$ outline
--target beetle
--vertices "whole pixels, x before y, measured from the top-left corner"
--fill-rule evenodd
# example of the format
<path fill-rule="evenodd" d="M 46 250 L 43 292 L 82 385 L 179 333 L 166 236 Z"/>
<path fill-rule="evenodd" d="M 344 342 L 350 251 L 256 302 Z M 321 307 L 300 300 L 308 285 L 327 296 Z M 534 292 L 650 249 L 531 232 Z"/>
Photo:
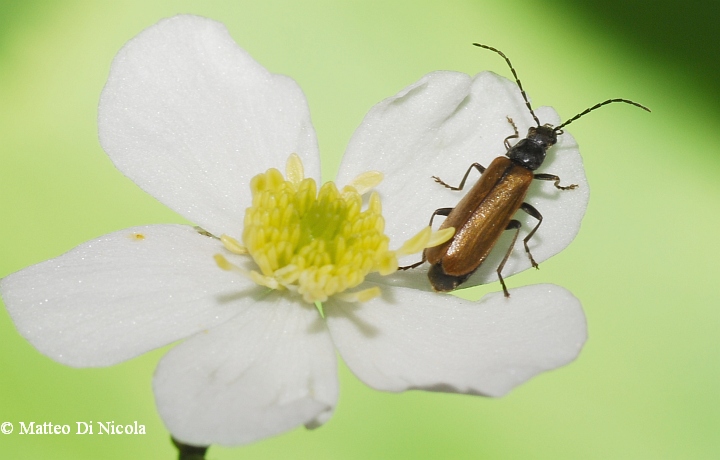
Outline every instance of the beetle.
<path fill-rule="evenodd" d="M 476 43 L 472 45 L 495 52 L 503 58 L 509 66 L 528 109 L 537 125 L 530 127 L 526 137 L 511 145 L 510 140 L 519 138 L 519 131 L 511 118 L 506 117 L 515 132 L 504 140 L 506 155 L 495 158 L 487 168 L 478 163 L 473 163 L 468 169 L 457 187 L 452 186 L 433 175 L 435 181 L 452 190 L 462 190 L 473 168 L 481 174 L 480 178 L 454 208 L 440 208 L 434 211 L 430 219 L 430 227 L 437 215 L 446 217 L 439 229 L 455 227 L 455 235 L 443 244 L 424 250 L 421 262 L 399 268 L 404 270 L 418 267 L 426 261 L 431 264 L 427 275 L 434 291 L 445 292 L 452 291 L 469 278 L 485 260 L 505 230 L 516 230 L 510 245 L 496 271 L 506 297 L 510 296 L 501 272 L 513 249 L 522 224 L 512 216 L 520 209 L 539 221 L 523 240 L 525 250 L 533 267 L 539 268 L 530 251 L 528 243 L 544 220 L 540 212 L 524 200 L 528 190 L 533 180 L 553 181 L 558 190 L 573 190 L 577 185 L 560 186 L 560 177 L 552 174 L 534 173 L 542 164 L 550 147 L 557 143 L 557 137 L 563 133 L 562 128 L 588 113 L 610 103 L 620 102 L 633 105 L 650 112 L 648 108 L 638 103 L 624 99 L 608 99 L 589 108 L 557 126 L 549 124 L 541 125 L 532 108 L 515 70 L 507 56 L 499 50 L 487 45 Z"/>

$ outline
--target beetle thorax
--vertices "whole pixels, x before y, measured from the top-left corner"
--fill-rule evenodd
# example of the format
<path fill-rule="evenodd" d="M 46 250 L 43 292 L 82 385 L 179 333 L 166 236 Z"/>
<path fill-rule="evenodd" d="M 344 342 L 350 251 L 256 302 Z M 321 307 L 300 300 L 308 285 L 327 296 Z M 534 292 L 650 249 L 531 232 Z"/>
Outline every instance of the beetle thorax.
<path fill-rule="evenodd" d="M 540 167 L 544 160 L 548 149 L 557 142 L 557 133 L 552 125 L 547 124 L 539 127 L 530 127 L 526 138 L 521 140 L 507 151 L 506 156 L 516 163 L 530 170 L 535 170 Z"/>

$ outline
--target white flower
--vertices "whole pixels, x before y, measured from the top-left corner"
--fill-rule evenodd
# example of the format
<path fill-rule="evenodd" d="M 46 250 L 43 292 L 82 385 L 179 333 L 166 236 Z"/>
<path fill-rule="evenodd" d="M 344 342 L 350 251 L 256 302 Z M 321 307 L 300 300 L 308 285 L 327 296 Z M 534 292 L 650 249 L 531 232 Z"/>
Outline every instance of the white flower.
<path fill-rule="evenodd" d="M 431 292 L 423 269 L 366 279 L 361 288 L 381 287 L 382 295 L 360 303 L 336 295 L 323 302 L 324 315 L 290 288 L 270 290 L 231 270 L 220 270 L 214 255 L 247 273 L 258 269 L 249 257 L 231 253 L 226 244 L 183 225 L 155 225 L 118 231 L 81 245 L 65 254 L 3 278 L 0 287 L 5 304 L 20 333 L 44 354 L 62 363 L 79 367 L 112 365 L 185 338 L 161 360 L 153 380 L 159 413 L 174 436 L 185 443 L 235 445 L 254 441 L 303 425 L 315 427 L 329 420 L 338 398 L 335 348 L 360 380 L 385 392 L 417 389 L 500 396 L 536 374 L 566 364 L 577 356 L 586 338 L 585 318 L 578 301 L 566 290 L 549 284 L 512 289 L 509 300 L 494 292 L 477 303 Z M 132 39 L 116 56 L 99 107 L 100 141 L 118 169 L 166 205 L 214 235 L 228 235 L 241 241 L 245 210 L 251 205 L 250 178 L 271 168 L 282 168 L 291 152 L 302 158 L 307 178 L 320 178 L 317 144 L 305 98 L 293 79 L 269 73 L 234 43 L 221 23 L 193 16 L 179 16 L 159 22 Z M 388 220 L 385 232 L 394 248 L 427 225 L 432 210 L 457 203 L 459 195 L 432 182 L 431 175 L 456 182 L 472 162 L 488 163 L 503 152 L 503 139 L 513 132 L 504 117 L 510 115 L 523 131 L 532 123 L 515 84 L 488 72 L 472 78 L 456 72 L 434 72 L 371 110 L 350 143 L 339 172 L 339 183 L 348 184 L 364 170 L 381 170 L 387 179 L 377 187 Z M 587 202 L 587 187 L 576 143 L 565 133 L 542 168 L 581 188 L 561 194 L 549 184 L 535 184 L 528 199 L 546 217 L 533 242 L 533 256 L 539 263 L 563 249 L 575 236 Z M 496 262 L 490 259 L 466 285 L 496 281 Z M 504 271 L 505 276 L 530 267 L 524 252 L 515 250 Z M 542 123 L 559 121 L 552 109 L 539 109 Z"/>

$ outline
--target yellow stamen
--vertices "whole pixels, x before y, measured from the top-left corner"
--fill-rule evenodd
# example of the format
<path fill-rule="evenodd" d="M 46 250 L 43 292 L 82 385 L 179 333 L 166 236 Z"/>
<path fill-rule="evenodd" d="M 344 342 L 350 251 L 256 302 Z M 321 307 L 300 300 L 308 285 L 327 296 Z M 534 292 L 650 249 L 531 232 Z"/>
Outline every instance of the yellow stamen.
<path fill-rule="evenodd" d="M 221 269 L 226 271 L 230 271 L 233 269 L 234 265 L 229 262 L 225 257 L 220 254 L 214 254 L 214 259 L 216 263 Z"/>
<path fill-rule="evenodd" d="M 345 293 L 338 294 L 337 297 L 341 300 L 354 303 L 361 302 L 365 302 L 381 295 L 381 291 L 379 287 L 374 287 L 355 292 Z"/>
<path fill-rule="evenodd" d="M 363 173 L 362 173 L 352 180 L 343 190 L 344 191 L 349 187 L 353 188 L 358 194 L 362 195 L 374 188 L 383 180 L 383 174 L 378 171 L 368 171 Z"/>
<path fill-rule="evenodd" d="M 324 183 L 318 191 L 315 181 L 304 177 L 303 165 L 298 155 L 291 154 L 286 165 L 286 180 L 278 170 L 273 168 L 251 179 L 252 204 L 246 211 L 242 236 L 243 244 L 227 235 L 222 235 L 221 240 L 225 248 L 232 254 L 250 254 L 259 270 L 244 270 L 219 254 L 214 257 L 220 269 L 237 271 L 258 284 L 274 289 L 289 289 L 298 293 L 308 303 L 322 302 L 334 294 L 344 301 L 363 302 L 381 295 L 378 287 L 352 292 L 347 291 L 360 285 L 369 273 L 377 272 L 385 276 L 398 270 L 398 257 L 415 253 L 451 239 L 454 229 L 448 229 L 435 233 L 428 227 L 403 245 L 398 251 L 389 251 L 389 239 L 384 233 L 384 220 L 381 213 L 382 208 L 379 195 L 372 192 L 366 210 L 362 209 L 362 194 L 369 191 L 382 180 L 382 173 L 372 171 L 360 175 L 340 192 L 333 182 Z"/>
<path fill-rule="evenodd" d="M 426 227 L 404 243 L 395 253 L 399 257 L 416 253 L 428 248 L 434 247 L 443 243 L 451 239 L 455 232 L 455 227 L 450 227 L 434 232 L 430 226 Z"/>
<path fill-rule="evenodd" d="M 235 239 L 227 235 L 223 234 L 220 239 L 226 249 L 235 254 L 242 255 L 248 253 L 247 249 L 243 246 Z"/>
<path fill-rule="evenodd" d="M 304 178 L 304 170 L 302 162 L 300 158 L 296 153 L 292 153 L 289 157 L 286 166 L 286 174 L 288 181 L 294 184 L 300 183 Z"/>

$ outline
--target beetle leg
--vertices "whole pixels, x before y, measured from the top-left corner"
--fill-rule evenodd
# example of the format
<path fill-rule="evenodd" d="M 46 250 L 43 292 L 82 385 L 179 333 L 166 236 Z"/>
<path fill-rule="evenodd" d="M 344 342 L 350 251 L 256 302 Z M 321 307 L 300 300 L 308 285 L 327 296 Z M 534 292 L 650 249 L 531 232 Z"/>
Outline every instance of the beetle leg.
<path fill-rule="evenodd" d="M 517 220 L 513 219 L 508 224 L 505 230 L 510 230 L 515 229 L 516 231 L 512 241 L 503 259 L 499 265 L 497 269 L 497 273 L 503 289 L 505 297 L 509 297 L 510 296 L 501 273 L 502 270 L 510 255 L 512 251 L 521 227 L 521 223 Z"/>
<path fill-rule="evenodd" d="M 446 217 L 451 213 L 454 208 L 439 208 L 435 210 L 431 216 L 429 223 L 429 226 L 432 226 L 434 218 L 437 215 L 446 216 Z"/>
<path fill-rule="evenodd" d="M 473 163 L 468 169 L 465 174 L 459 186 L 455 187 L 451 186 L 443 181 L 437 176 L 431 176 L 434 180 L 449 189 L 456 191 L 462 190 L 469 174 L 473 168 L 477 169 L 481 174 L 485 172 L 485 167 L 478 163 Z"/>
<path fill-rule="evenodd" d="M 509 140 L 511 139 L 515 139 L 519 138 L 519 133 L 517 127 L 514 122 L 512 118 L 508 116 L 506 116 L 506 117 L 508 121 L 511 125 L 513 127 L 514 133 L 513 135 L 509 136 L 504 140 L 504 144 L 507 150 L 510 150 L 511 146 L 510 147 Z"/>
<path fill-rule="evenodd" d="M 558 176 L 550 174 L 534 174 L 534 179 L 549 181 L 554 181 L 554 185 L 557 189 L 564 190 L 568 190 L 577 188 L 579 186 L 576 184 L 572 184 L 568 186 L 559 186 L 560 180 Z"/>
<path fill-rule="evenodd" d="M 398 270 L 406 270 L 415 268 L 423 264 L 426 260 L 425 254 L 423 250 L 423 255 L 421 260 L 419 262 L 406 266 L 398 267 Z"/>
<path fill-rule="evenodd" d="M 520 208 L 528 214 L 538 220 L 537 224 L 524 239 L 524 246 L 533 267 L 537 269 L 540 268 L 530 253 L 528 245 L 529 240 L 530 240 L 539 227 L 543 219 L 542 215 L 531 205 L 527 203 L 522 203 Z"/>
<path fill-rule="evenodd" d="M 434 211 L 431 217 L 429 222 L 429 226 L 432 227 L 433 221 L 435 216 L 438 215 L 444 216 L 448 216 L 454 208 L 439 208 Z M 423 264 L 426 260 L 425 251 L 423 251 L 422 258 L 419 262 L 406 266 L 398 267 L 399 270 L 406 270 L 415 268 Z"/>

